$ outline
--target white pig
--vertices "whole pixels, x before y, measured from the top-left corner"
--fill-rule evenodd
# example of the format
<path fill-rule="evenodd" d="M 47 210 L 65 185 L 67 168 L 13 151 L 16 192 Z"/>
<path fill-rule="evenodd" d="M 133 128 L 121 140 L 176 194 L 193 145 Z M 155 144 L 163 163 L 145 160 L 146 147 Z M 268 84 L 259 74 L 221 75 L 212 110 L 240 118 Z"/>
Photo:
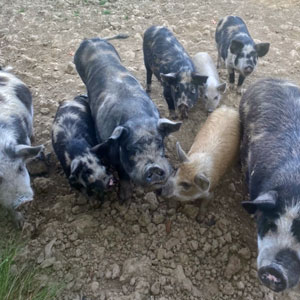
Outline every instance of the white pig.
<path fill-rule="evenodd" d="M 226 83 L 220 83 L 218 73 L 214 63 L 211 57 L 208 53 L 204 52 L 199 52 L 192 58 L 197 73 L 203 76 L 209 76 L 206 82 L 206 86 L 200 94 L 204 101 L 206 110 L 210 113 L 215 110 L 219 103 L 221 99 L 221 94 L 225 93 L 226 87 Z"/>

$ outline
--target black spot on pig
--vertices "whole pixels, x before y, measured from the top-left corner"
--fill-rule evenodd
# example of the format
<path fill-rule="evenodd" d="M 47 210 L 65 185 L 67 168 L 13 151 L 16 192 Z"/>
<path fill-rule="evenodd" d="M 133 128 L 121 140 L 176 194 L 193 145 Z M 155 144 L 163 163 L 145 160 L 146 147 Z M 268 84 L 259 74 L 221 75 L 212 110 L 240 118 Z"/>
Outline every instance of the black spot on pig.
<path fill-rule="evenodd" d="M 21 84 L 18 85 L 14 87 L 16 95 L 19 99 L 24 105 L 27 109 L 27 110 L 31 112 L 32 104 L 32 98 L 30 90 L 25 85 Z"/>

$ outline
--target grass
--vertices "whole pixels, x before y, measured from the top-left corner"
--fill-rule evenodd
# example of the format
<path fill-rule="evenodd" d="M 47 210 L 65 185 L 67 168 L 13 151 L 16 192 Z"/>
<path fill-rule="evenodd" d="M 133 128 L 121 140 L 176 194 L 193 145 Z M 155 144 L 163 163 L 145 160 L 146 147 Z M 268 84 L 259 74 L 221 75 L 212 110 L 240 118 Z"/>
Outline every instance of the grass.
<path fill-rule="evenodd" d="M 110 15 L 111 13 L 111 11 L 109 10 L 103 10 L 102 13 L 104 15 Z"/>
<path fill-rule="evenodd" d="M 53 300 L 60 292 L 61 288 L 57 285 L 50 285 L 42 287 L 39 286 L 37 278 L 39 274 L 39 269 L 31 267 L 25 264 L 21 266 L 18 266 L 18 270 L 15 272 L 15 259 L 17 255 L 23 248 L 12 243 L 8 244 L 10 245 L 5 246 L 5 249 L 1 249 L 0 256 L 0 300 Z"/>
<path fill-rule="evenodd" d="M 105 5 L 107 1 L 105 0 L 99 0 L 99 5 Z"/>
<path fill-rule="evenodd" d="M 77 10 L 74 11 L 74 16 L 77 17 L 79 16 L 80 12 Z"/>

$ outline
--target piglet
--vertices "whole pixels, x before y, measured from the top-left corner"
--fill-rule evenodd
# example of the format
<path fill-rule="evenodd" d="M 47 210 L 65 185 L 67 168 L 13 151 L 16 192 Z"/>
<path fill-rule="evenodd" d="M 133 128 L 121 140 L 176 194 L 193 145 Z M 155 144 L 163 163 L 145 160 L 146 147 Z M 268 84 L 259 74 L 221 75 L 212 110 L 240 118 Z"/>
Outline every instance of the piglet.
<path fill-rule="evenodd" d="M 231 90 L 234 86 L 235 78 L 235 71 L 239 72 L 239 77 L 237 87 L 237 92 L 241 94 L 241 88 L 245 78 L 253 72 L 256 66 L 259 57 L 263 57 L 268 53 L 270 45 L 269 43 L 260 43 L 256 44 L 251 37 L 245 23 L 240 17 L 234 16 L 227 16 L 220 20 L 217 26 L 215 37 L 218 53 L 218 68 L 220 65 L 222 60 L 224 61 L 229 75 L 229 81 Z"/>
<path fill-rule="evenodd" d="M 204 52 L 198 52 L 192 59 L 195 66 L 196 72 L 203 76 L 207 76 L 208 77 L 204 88 L 200 91 L 200 95 L 203 100 L 205 104 L 205 107 L 208 113 L 210 113 L 216 109 L 219 104 L 221 99 L 221 94 L 225 93 L 226 87 L 226 83 L 220 83 L 219 76 L 217 70 L 213 61 L 211 57 L 208 53 Z"/>
<path fill-rule="evenodd" d="M 221 178 L 236 159 L 239 152 L 240 126 L 238 112 L 234 109 L 226 106 L 222 106 L 211 113 L 197 135 L 187 155 L 177 141 L 176 147 L 178 157 L 181 163 L 174 176 L 170 177 L 166 185 L 162 188 L 161 195 L 167 198 L 172 198 L 182 202 L 195 200 L 202 198 L 207 200 L 212 198 L 212 192 Z M 203 204 L 208 204 L 205 200 Z"/>

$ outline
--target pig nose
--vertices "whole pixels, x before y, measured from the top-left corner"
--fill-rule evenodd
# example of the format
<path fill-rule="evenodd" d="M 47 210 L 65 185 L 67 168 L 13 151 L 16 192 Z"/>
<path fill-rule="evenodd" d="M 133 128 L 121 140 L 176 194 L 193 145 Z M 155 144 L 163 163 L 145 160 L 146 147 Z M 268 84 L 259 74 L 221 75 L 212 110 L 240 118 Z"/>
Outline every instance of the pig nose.
<path fill-rule="evenodd" d="M 184 103 L 183 103 L 179 105 L 178 108 L 179 111 L 181 116 L 181 119 L 186 119 L 188 116 L 188 105 Z"/>
<path fill-rule="evenodd" d="M 165 178 L 165 171 L 158 166 L 156 165 L 152 165 L 147 168 L 145 173 L 146 181 L 149 183 L 155 183 L 163 181 Z"/>
<path fill-rule="evenodd" d="M 252 73 L 253 69 L 253 67 L 251 66 L 247 66 L 244 70 L 245 75 L 248 75 Z"/>
<path fill-rule="evenodd" d="M 287 280 L 283 273 L 279 267 L 279 266 L 275 264 L 270 264 L 272 265 L 265 266 L 259 269 L 258 272 L 259 279 L 260 279 L 262 283 L 270 289 L 276 292 L 280 292 L 286 289 L 287 287 Z"/>

